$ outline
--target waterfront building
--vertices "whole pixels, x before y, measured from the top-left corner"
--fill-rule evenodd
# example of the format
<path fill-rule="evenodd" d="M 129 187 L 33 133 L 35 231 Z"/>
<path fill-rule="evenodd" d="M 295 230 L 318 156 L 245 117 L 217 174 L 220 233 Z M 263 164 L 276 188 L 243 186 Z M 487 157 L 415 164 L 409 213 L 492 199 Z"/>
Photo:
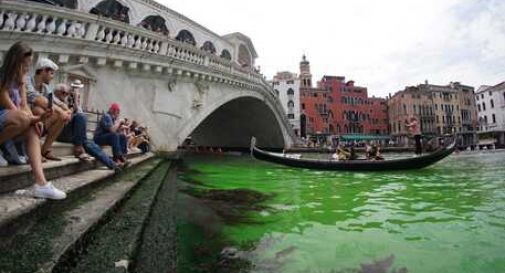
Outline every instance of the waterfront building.
<path fill-rule="evenodd" d="M 475 93 L 475 101 L 477 106 L 479 126 L 479 138 L 482 139 L 493 138 L 495 146 L 501 147 L 505 147 L 505 82 L 502 82 L 493 86 L 481 86 Z"/>
<path fill-rule="evenodd" d="M 344 76 L 325 76 L 318 82 L 316 87 L 312 87 L 312 75 L 310 72 L 310 64 L 304 55 L 300 65 L 300 76 L 301 128 L 301 132 L 305 131 L 310 135 L 333 135 L 344 136 L 357 135 L 367 135 L 371 134 L 384 136 L 389 134 L 387 108 L 387 104 L 385 99 L 373 97 L 368 97 L 368 92 L 366 87 L 357 86 L 353 80 L 347 81 Z"/>
<path fill-rule="evenodd" d="M 477 124 L 477 120 L 474 97 L 474 87 L 463 85 L 458 82 L 452 82 L 448 85 L 436 85 L 430 84 L 426 81 L 426 83 L 407 87 L 403 90 L 396 93 L 388 99 L 389 111 L 389 117 L 392 135 L 398 143 L 408 144 L 408 130 L 405 126 L 408 118 L 412 116 L 416 117 L 420 122 L 422 134 L 426 136 L 439 136 L 449 134 L 456 132 L 461 137 L 457 145 L 464 146 L 472 146 L 476 144 L 477 138 L 476 134 Z"/>
<path fill-rule="evenodd" d="M 282 72 L 278 72 L 273 78 L 272 85 L 286 113 L 288 120 L 294 131 L 295 135 L 300 136 L 300 80 L 297 74 L 286 71 Z"/>

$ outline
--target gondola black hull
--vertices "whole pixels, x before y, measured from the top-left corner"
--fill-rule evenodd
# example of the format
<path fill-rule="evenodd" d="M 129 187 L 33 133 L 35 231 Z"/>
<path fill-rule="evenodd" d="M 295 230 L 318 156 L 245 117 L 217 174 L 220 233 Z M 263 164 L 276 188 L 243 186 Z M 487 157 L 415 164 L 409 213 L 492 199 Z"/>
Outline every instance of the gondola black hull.
<path fill-rule="evenodd" d="M 335 160 L 301 159 L 287 157 L 262 150 L 254 146 L 254 140 L 251 145 L 251 153 L 254 158 L 261 160 L 293 167 L 302 168 L 322 170 L 362 171 L 384 171 L 397 170 L 420 169 L 431 165 L 443 159 L 451 154 L 455 149 L 455 144 L 454 142 L 449 145 L 429 154 L 415 157 L 389 160 L 353 160 L 339 161 Z"/>

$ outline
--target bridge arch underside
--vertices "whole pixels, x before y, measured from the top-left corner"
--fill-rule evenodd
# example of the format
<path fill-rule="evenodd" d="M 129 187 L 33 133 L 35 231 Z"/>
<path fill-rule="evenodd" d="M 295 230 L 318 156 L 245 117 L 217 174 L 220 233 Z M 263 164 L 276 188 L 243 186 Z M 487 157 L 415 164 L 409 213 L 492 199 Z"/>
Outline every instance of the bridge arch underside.
<path fill-rule="evenodd" d="M 198 146 L 219 147 L 234 149 L 241 149 L 250 147 L 251 136 L 255 136 L 257 140 L 257 145 L 266 148 L 283 148 L 285 144 L 281 128 L 273 112 L 265 102 L 256 98 L 250 97 L 242 97 L 226 103 L 218 108 L 201 122 L 193 131 L 190 135 L 193 143 Z"/>

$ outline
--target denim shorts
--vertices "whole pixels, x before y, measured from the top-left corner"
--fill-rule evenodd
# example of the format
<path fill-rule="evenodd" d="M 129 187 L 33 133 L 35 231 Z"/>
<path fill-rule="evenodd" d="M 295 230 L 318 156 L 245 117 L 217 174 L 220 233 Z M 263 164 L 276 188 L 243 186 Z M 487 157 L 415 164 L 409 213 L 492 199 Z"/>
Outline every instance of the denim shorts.
<path fill-rule="evenodd" d="M 4 109 L 0 109 L 0 132 L 2 131 L 5 125 L 7 117 L 8 110 Z"/>

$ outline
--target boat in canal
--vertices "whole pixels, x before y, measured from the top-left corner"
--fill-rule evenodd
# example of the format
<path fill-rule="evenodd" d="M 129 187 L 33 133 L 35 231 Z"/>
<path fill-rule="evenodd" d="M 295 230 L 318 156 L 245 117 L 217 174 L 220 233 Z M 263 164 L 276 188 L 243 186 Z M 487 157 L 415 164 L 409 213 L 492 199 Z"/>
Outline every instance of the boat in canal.
<path fill-rule="evenodd" d="M 390 160 L 368 160 L 364 159 L 348 160 L 322 159 L 303 158 L 290 156 L 286 154 L 269 152 L 256 147 L 256 141 L 254 137 L 251 140 L 251 155 L 256 159 L 284 165 L 293 167 L 302 168 L 322 170 L 362 171 L 382 171 L 397 170 L 420 169 L 431 165 L 445 158 L 454 152 L 457 138 L 453 137 L 451 142 L 428 154 L 414 157 L 389 159 Z"/>

